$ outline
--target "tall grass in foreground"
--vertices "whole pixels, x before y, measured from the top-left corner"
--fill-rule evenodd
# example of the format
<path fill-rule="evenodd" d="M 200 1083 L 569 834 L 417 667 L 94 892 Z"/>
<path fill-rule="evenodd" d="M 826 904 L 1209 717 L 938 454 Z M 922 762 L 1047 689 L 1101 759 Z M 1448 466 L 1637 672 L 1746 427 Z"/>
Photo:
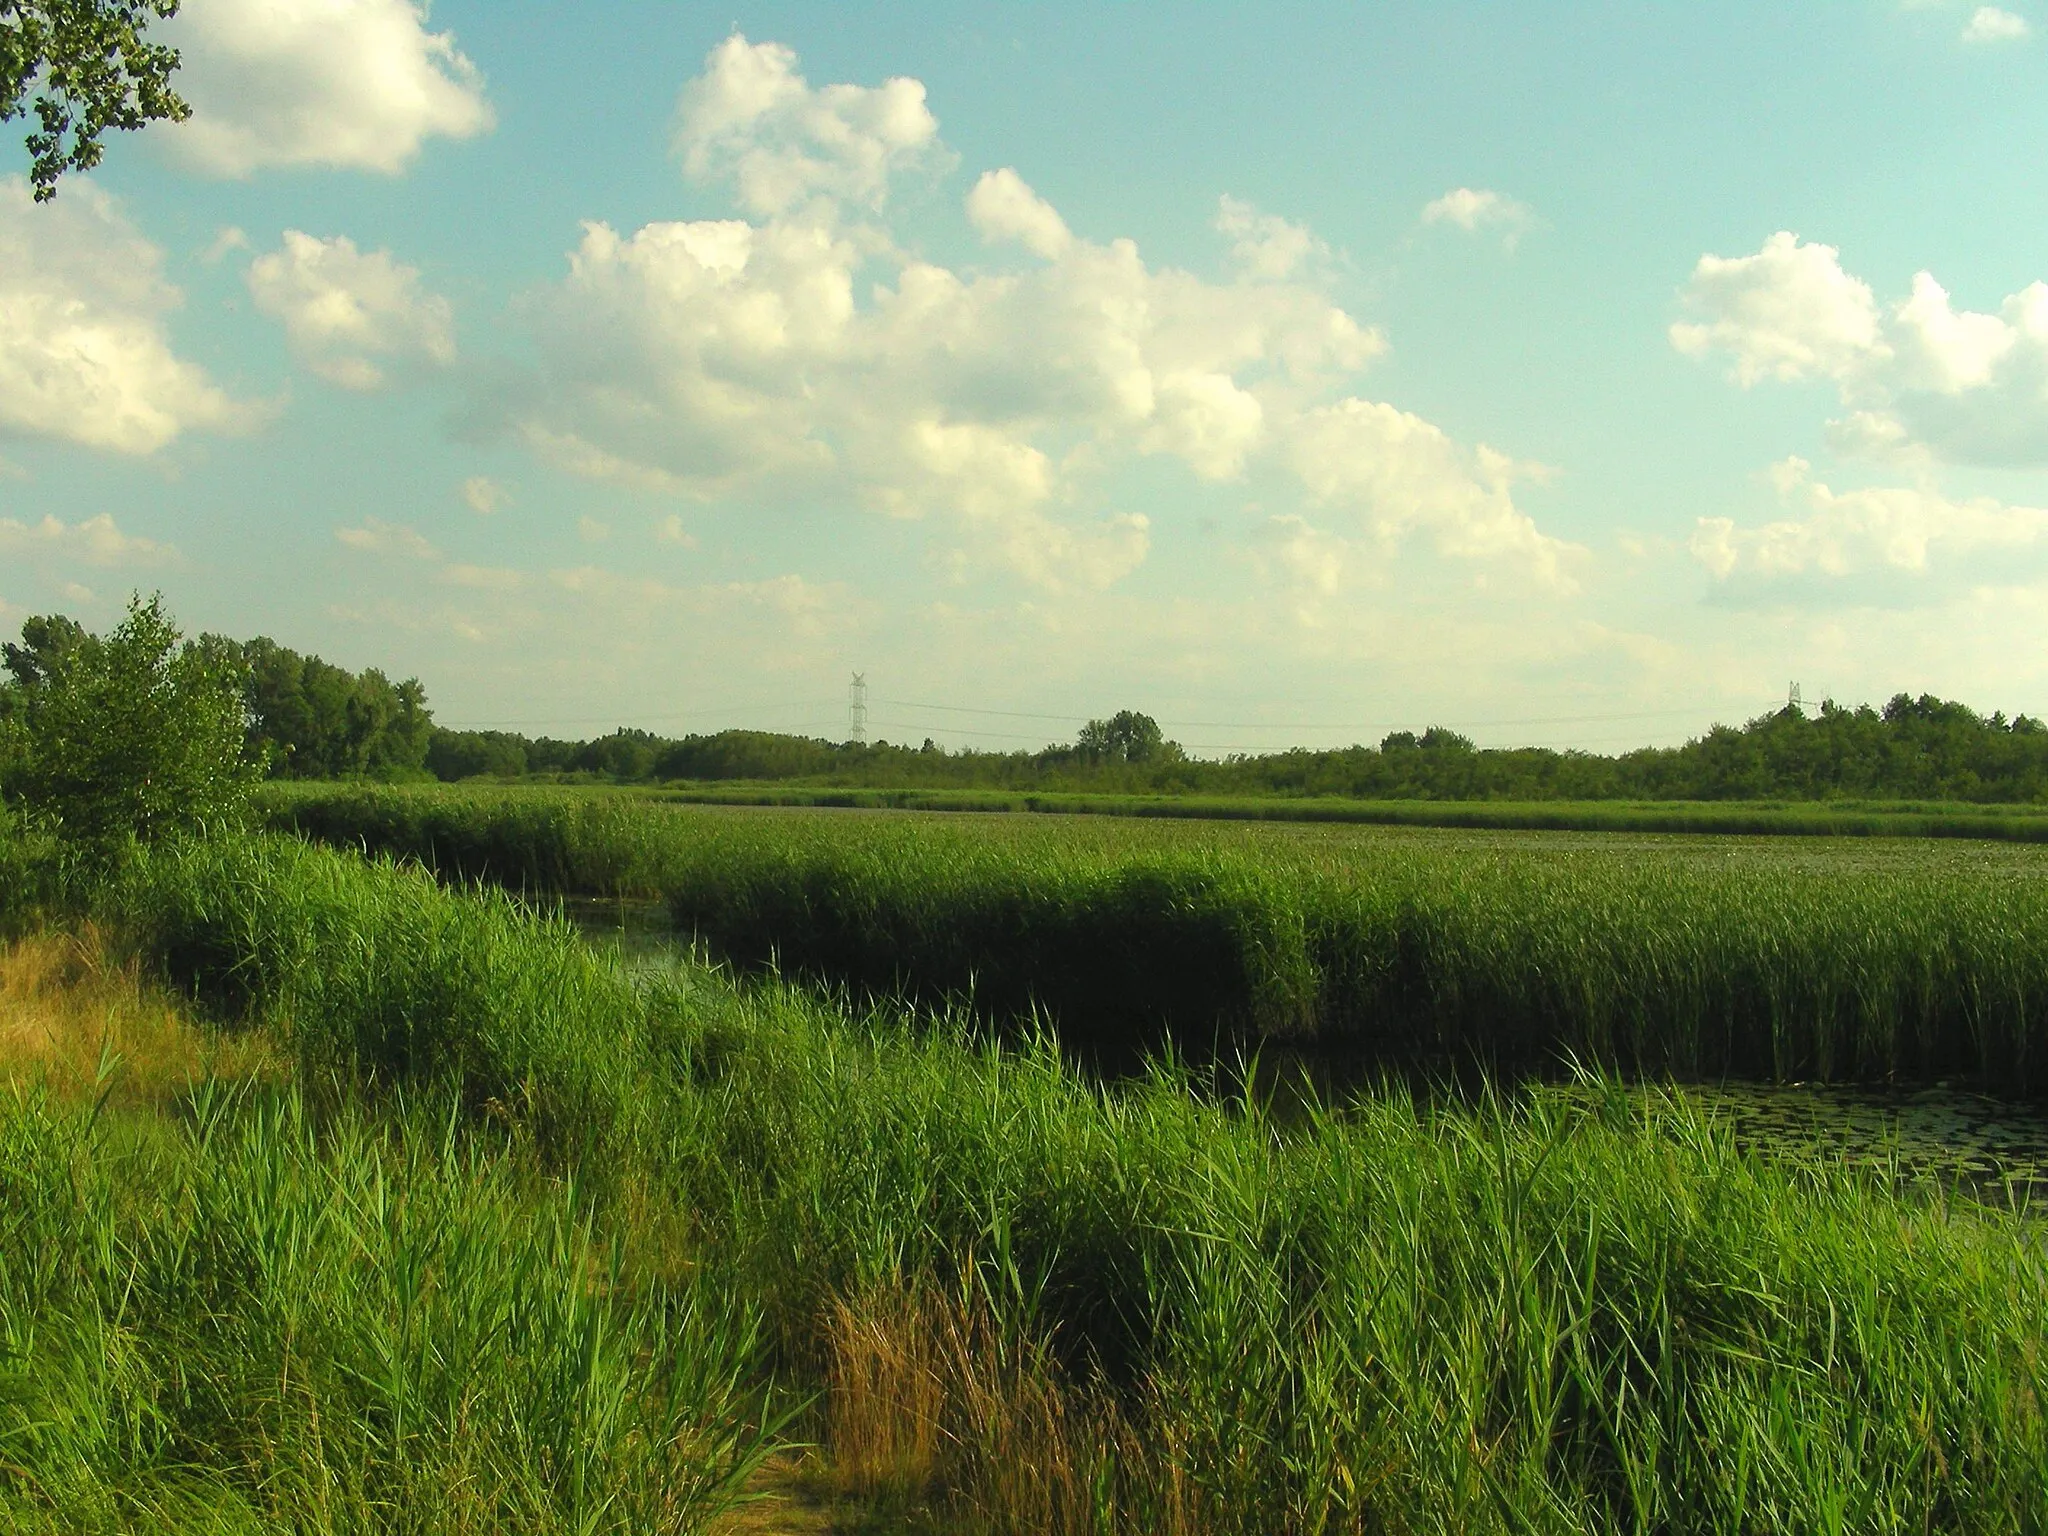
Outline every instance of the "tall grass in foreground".
<path fill-rule="evenodd" d="M 743 965 L 775 964 L 868 994 L 936 1005 L 969 997 L 983 1016 L 1013 1020 L 1046 1011 L 1078 1049 L 1125 1061 L 1166 1039 L 1195 1055 L 1263 1039 L 1295 1042 L 1362 1064 L 1482 1063 L 1507 1072 L 1551 1069 L 1567 1057 L 1633 1072 L 1902 1082 L 1968 1074 L 2020 1096 L 2048 1091 L 2048 891 L 2015 849 L 1990 865 L 1951 845 L 1914 859 L 1868 860 L 1856 844 L 1817 853 L 1785 843 L 1740 859 L 1637 839 L 1613 855 L 1594 846 L 1409 834 L 1282 836 L 1282 830 L 687 811 L 616 796 L 353 790 L 292 798 L 280 815 L 309 835 L 420 860 L 447 878 L 488 879 L 521 891 L 664 895 L 676 922 Z"/>
<path fill-rule="evenodd" d="M 110 1122 L 18 1087 L 0 1099 L 0 1526 L 19 1531 L 562 1533 L 692 1532 L 731 1501 L 763 1450 L 753 1322 L 700 1290 L 627 1284 L 616 1246 L 594 1235 L 571 1191 L 537 1186 L 512 1163 L 425 1114 L 379 1123 L 345 1112 L 315 1132 L 297 1095 L 257 1099 L 201 1088 L 184 1122 L 141 1138 L 110 1136 Z"/>
<path fill-rule="evenodd" d="M 114 1157 L 97 1144 L 109 1122 L 21 1097 L 0 1108 L 0 1484 L 17 1525 L 201 1527 L 363 1531 L 681 1528 L 729 1492 L 756 1445 L 749 1315 L 787 1379 L 827 1389 L 818 1424 L 856 1487 L 937 1505 L 961 1530 L 1151 1532 L 2033 1532 L 2048 1522 L 2048 1283 L 2037 1228 L 1830 1169 L 1758 1161 L 1677 1101 L 1546 1089 L 1453 1111 L 1382 1097 L 1283 1131 L 1164 1067 L 1113 1090 L 1080 1080 L 1051 1049 L 979 1049 L 885 1013 L 852 1018 L 803 993 L 694 973 L 640 988 L 550 924 L 388 866 L 272 841 L 162 855 L 108 900 L 205 995 L 292 1032 L 315 1067 L 360 1067 L 366 1096 L 316 1132 L 296 1099 L 197 1097 L 184 1126 Z M 539 1179 L 541 1166 L 603 1179 L 602 1199 Z M 560 1040 L 537 1046 L 553 987 L 566 998 Z M 532 1128 L 544 1158 L 494 1150 Z"/>

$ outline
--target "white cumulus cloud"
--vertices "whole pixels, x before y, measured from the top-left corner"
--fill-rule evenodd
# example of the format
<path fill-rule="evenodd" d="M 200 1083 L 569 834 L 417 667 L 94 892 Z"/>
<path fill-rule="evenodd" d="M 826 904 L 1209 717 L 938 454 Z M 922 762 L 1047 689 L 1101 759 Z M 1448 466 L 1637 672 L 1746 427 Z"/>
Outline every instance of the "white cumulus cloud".
<path fill-rule="evenodd" d="M 1428 534 L 1441 554 L 1467 559 L 1506 562 L 1546 586 L 1570 587 L 1567 561 L 1573 548 L 1545 534 L 1513 501 L 1512 488 L 1517 479 L 1539 478 L 1543 473 L 1484 446 L 1468 452 L 1433 424 L 1389 404 L 1349 399 L 1305 412 L 1291 431 L 1287 452 L 1295 471 L 1317 502 L 1352 515 L 1362 529 L 1390 544 L 1415 531 Z"/>
<path fill-rule="evenodd" d="M 1703 255 L 1681 298 L 1698 317 L 1671 326 L 1672 343 L 1688 355 L 1727 354 L 1739 383 L 1820 378 L 1833 382 L 1849 414 L 1830 428 L 1836 447 L 1894 459 L 1928 455 L 1956 462 L 2013 465 L 2048 464 L 2048 284 L 2036 281 L 2005 298 L 1995 313 L 1956 309 L 1949 294 L 1930 272 L 1917 273 L 1906 296 L 1888 306 L 1879 305 L 1868 283 L 1846 272 L 1836 249 L 1780 231 L 1755 255 L 1733 258 Z"/>
<path fill-rule="evenodd" d="M 1963 41 L 1973 43 L 1989 43 L 2020 40 L 2029 35 L 2031 29 L 2025 18 L 2015 13 L 1998 7 L 1986 5 L 1976 8 L 1961 34 Z"/>
<path fill-rule="evenodd" d="M 1241 270 L 1258 279 L 1280 280 L 1292 277 L 1310 260 L 1328 258 L 1328 247 L 1304 226 L 1261 211 L 1252 203 L 1226 194 L 1220 197 L 1214 228 L 1230 240 L 1233 260 Z"/>
<path fill-rule="evenodd" d="M 552 387 L 542 408 L 521 420 L 522 436 L 547 458 L 574 473 L 653 489 L 688 488 L 709 493 L 748 477 L 830 467 L 834 452 L 813 434 L 817 404 L 802 388 L 806 375 L 848 356 L 855 313 L 852 278 L 861 258 L 850 243 L 816 226 L 754 225 L 736 220 L 649 224 L 626 238 L 604 224 L 587 225 L 564 284 L 535 300 L 536 325 Z"/>
<path fill-rule="evenodd" d="M 127 564 L 154 564 L 176 555 L 171 546 L 122 532 L 110 514 L 102 514 L 68 525 L 50 514 L 33 523 L 0 517 L 0 552 L 23 559 L 32 556 L 60 556 L 103 567 Z"/>
<path fill-rule="evenodd" d="M 1490 227 L 1502 229 L 1507 244 L 1512 247 L 1534 219 L 1533 211 L 1526 204 L 1493 190 L 1458 187 L 1429 202 L 1420 216 L 1425 225 L 1448 224 L 1468 232 Z"/>
<path fill-rule="evenodd" d="M 1166 453 L 1180 458 L 1205 481 L 1233 479 L 1243 471 L 1248 456 L 1260 446 L 1266 434 L 1266 411 L 1257 395 L 1239 385 L 1228 372 L 1184 370 L 1162 373 L 1155 382 L 1152 419 L 1139 438 L 1139 448 L 1148 453 Z"/>
<path fill-rule="evenodd" d="M 535 308 L 549 380 L 540 405 L 517 424 L 525 440 L 562 468 L 624 484 L 713 495 L 769 480 L 818 486 L 843 483 L 868 504 L 897 517 L 949 513 L 979 525 L 1014 518 L 1016 535 L 982 540 L 1002 561 L 1039 578 L 1068 558 L 1092 580 L 1143 552 L 1137 527 L 1120 523 L 1110 540 L 1053 533 L 1071 478 L 1057 442 L 1080 436 L 1141 453 L 1176 455 L 1206 479 L 1234 476 L 1269 435 L 1261 390 L 1357 370 L 1384 342 L 1309 287 L 1271 283 L 1216 285 L 1146 265 L 1130 242 L 1073 242 L 1055 264 L 1031 272 L 967 278 L 937 265 L 911 261 L 857 302 L 855 278 L 867 262 L 863 244 L 812 222 L 650 224 L 628 238 L 595 224 L 572 257 L 568 281 Z M 1050 552 L 1042 559 L 1024 553 L 1036 540 Z"/>
<path fill-rule="evenodd" d="M 1718 349 L 1731 354 L 1737 379 L 1747 385 L 1768 377 L 1790 380 L 1813 376 L 1841 377 L 1862 366 L 1882 348 L 1879 312 L 1869 285 L 1843 272 L 1836 247 L 1803 242 L 1791 232 L 1778 232 L 1754 255 L 1732 258 L 1703 254 L 1681 296 L 1687 307 L 1709 318 L 1672 324 L 1669 337 L 1680 351 L 1696 357 Z"/>
<path fill-rule="evenodd" d="M 1176 461 L 1203 481 L 1275 472 L 1395 541 L 1417 532 L 1452 557 L 1530 565 L 1555 578 L 1559 552 L 1515 506 L 1508 460 L 1457 445 L 1424 421 L 1343 393 L 1387 343 L 1329 296 L 1323 246 L 1307 231 L 1232 199 L 1220 204 L 1218 227 L 1234 244 L 1231 274 L 1218 281 L 1146 261 L 1132 241 L 1083 237 L 1011 167 L 980 175 L 964 203 L 967 223 L 990 243 L 1014 243 L 1041 259 L 1021 269 L 965 272 L 912 256 L 879 219 L 890 174 L 933 149 L 937 135 L 918 82 L 812 87 L 787 49 L 731 38 L 683 91 L 678 144 L 693 175 L 728 180 L 743 217 L 650 223 L 630 232 L 588 223 L 561 282 L 531 300 L 536 371 L 499 406 L 505 426 L 546 460 L 573 473 L 647 491 L 728 500 L 850 506 L 930 523 L 955 574 L 992 566 L 1046 588 L 1080 592 L 1113 583 L 1145 559 L 1155 532 L 1147 520 L 1103 502 L 1114 466 L 1144 456 Z M 1331 410 L 1381 427 L 1332 425 Z"/>
<path fill-rule="evenodd" d="M 892 174 L 927 160 L 938 148 L 938 123 L 927 107 L 922 83 L 899 76 L 873 88 L 847 84 L 812 88 L 798 70 L 797 54 L 781 43 L 752 44 L 737 33 L 711 51 L 703 72 L 684 87 L 678 102 L 674 147 L 692 179 L 731 182 L 741 207 L 759 216 L 783 215 L 816 195 L 873 208 L 883 204 Z"/>
<path fill-rule="evenodd" d="M 162 254 L 124 219 L 109 197 L 88 182 L 79 182 L 55 203 L 38 206 L 19 176 L 0 180 L 0 431 L 57 438 L 95 448 L 134 454 L 152 453 L 192 428 L 234 429 L 251 423 L 259 413 L 228 398 L 198 366 L 178 357 L 171 345 L 164 318 L 182 303 L 182 294 L 161 275 Z"/>
<path fill-rule="evenodd" d="M 283 323 L 290 346 L 303 365 L 327 381 L 358 391 L 383 387 L 389 365 L 449 366 L 457 356 L 449 301 L 422 288 L 418 269 L 395 261 L 388 251 L 361 253 L 348 237 L 317 238 L 296 230 L 285 231 L 282 248 L 255 259 L 246 278 L 258 310 Z"/>
<path fill-rule="evenodd" d="M 1795 457 L 1774 468 L 1773 479 L 1792 516 L 1746 529 L 1727 517 L 1701 518 L 1690 541 L 1691 555 L 1720 580 L 1741 575 L 1764 578 L 1812 575 L 1841 578 L 1877 569 L 1920 575 L 1940 560 L 1981 551 L 2014 551 L 2043 545 L 2048 538 L 2048 509 L 2009 505 L 1990 498 L 1950 499 L 1927 487 L 1877 487 L 1838 492 L 1810 477 L 1810 465 Z"/>
<path fill-rule="evenodd" d="M 249 248 L 250 242 L 247 232 L 238 226 L 228 225 L 221 228 L 200 254 L 200 260 L 207 265 L 216 265 L 232 252 Z"/>
<path fill-rule="evenodd" d="M 302 165 L 369 169 L 389 174 L 400 172 L 430 136 L 465 138 L 487 131 L 494 123 L 477 68 L 456 48 L 452 34 L 427 31 L 425 7 L 408 0 L 187 0 L 162 32 L 182 53 L 177 86 L 194 108 L 190 121 L 163 129 L 175 156 L 204 174 L 240 178 L 267 167 Z"/>
<path fill-rule="evenodd" d="M 1893 374 L 1899 386 L 1952 395 L 1990 385 L 2001 360 L 2012 351 L 2029 321 L 2039 317 L 2022 315 L 2018 327 L 1997 315 L 1954 311 L 1949 294 L 1927 271 L 1916 274 L 1910 296 L 1894 308 L 1890 328 Z M 2021 296 L 2021 309 L 2040 307 L 2040 295 Z"/>
<path fill-rule="evenodd" d="M 965 205 L 969 221 L 987 243 L 1014 241 L 1048 260 L 1057 260 L 1072 245 L 1072 236 L 1063 218 L 1010 167 L 983 173 L 971 191 Z"/>

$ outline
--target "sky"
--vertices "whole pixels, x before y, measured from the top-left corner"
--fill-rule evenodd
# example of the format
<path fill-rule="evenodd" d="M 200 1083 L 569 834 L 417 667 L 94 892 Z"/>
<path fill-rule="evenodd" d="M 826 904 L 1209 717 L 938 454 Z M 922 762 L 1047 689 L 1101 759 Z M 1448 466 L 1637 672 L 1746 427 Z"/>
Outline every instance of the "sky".
<path fill-rule="evenodd" d="M 1201 755 L 1345 744 L 1442 723 L 1486 745 L 1667 745 L 1783 705 L 1931 692 L 1989 710 L 2048 714 L 2048 282 L 2048 0 L 1719 4 L 751 4 L 189 0 L 169 24 L 191 120 L 110 138 L 104 165 L 33 205 L 17 120 L 0 146 L 0 631 L 57 610 L 104 629 L 135 591 L 160 591 L 188 630 L 255 636 L 423 683 L 440 723 L 588 737 L 625 724 L 672 735 L 742 726 L 844 738 L 852 674 L 866 678 L 871 738 L 1006 750 L 1070 739 L 1084 719 L 1139 708 Z"/>

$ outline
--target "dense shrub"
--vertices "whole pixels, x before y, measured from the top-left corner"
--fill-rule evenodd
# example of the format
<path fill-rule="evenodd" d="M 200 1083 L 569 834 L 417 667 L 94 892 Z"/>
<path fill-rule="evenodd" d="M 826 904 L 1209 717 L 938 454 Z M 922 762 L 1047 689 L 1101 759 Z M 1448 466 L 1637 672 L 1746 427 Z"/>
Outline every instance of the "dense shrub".
<path fill-rule="evenodd" d="M 14 678 L 13 729 L 18 731 L 19 757 L 10 770 L 10 791 L 74 845 L 107 858 L 128 843 L 187 833 L 237 821 L 256 768 L 244 754 L 243 669 L 216 646 L 183 640 L 158 598 L 131 600 L 126 619 L 102 638 L 79 633 L 43 650 L 7 646 L 7 664 Z"/>

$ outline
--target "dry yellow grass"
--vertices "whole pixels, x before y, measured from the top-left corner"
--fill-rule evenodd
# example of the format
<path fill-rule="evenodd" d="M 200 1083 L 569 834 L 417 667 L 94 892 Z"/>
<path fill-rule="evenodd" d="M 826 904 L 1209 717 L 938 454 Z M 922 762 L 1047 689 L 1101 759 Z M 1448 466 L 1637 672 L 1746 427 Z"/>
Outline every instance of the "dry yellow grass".
<path fill-rule="evenodd" d="M 1076 1383 L 1045 1341 L 1006 1333 L 970 1277 L 952 1294 L 914 1285 L 885 1286 L 830 1306 L 824 1323 L 830 1365 L 825 1403 L 826 1481 L 859 1502 L 904 1503 L 922 1515 L 901 1529 L 974 1532 L 978 1536 L 1075 1536 L 1104 1529 L 1156 1536 L 1194 1536 L 1213 1528 L 1186 1473 L 1183 1448 L 1134 1419 L 1106 1390 Z"/>
<path fill-rule="evenodd" d="M 835 1478 L 852 1493 L 922 1494 L 931 1488 L 940 1476 L 941 1420 L 948 1398 L 947 1319 L 934 1301 L 908 1288 L 878 1291 L 853 1302 L 838 1300 L 828 1309 L 827 1326 L 831 1365 L 827 1397 L 828 1439 Z"/>
<path fill-rule="evenodd" d="M 220 1033 L 199 1024 L 177 998 L 144 977 L 134 959 L 120 957 L 106 934 L 90 925 L 73 932 L 41 932 L 0 946 L 0 1082 L 44 1081 L 61 1097 L 98 1093 L 103 1066 L 108 1070 L 113 1103 L 162 1104 L 203 1075 L 238 1077 L 266 1074 L 278 1061 L 268 1042 L 259 1036 Z"/>

